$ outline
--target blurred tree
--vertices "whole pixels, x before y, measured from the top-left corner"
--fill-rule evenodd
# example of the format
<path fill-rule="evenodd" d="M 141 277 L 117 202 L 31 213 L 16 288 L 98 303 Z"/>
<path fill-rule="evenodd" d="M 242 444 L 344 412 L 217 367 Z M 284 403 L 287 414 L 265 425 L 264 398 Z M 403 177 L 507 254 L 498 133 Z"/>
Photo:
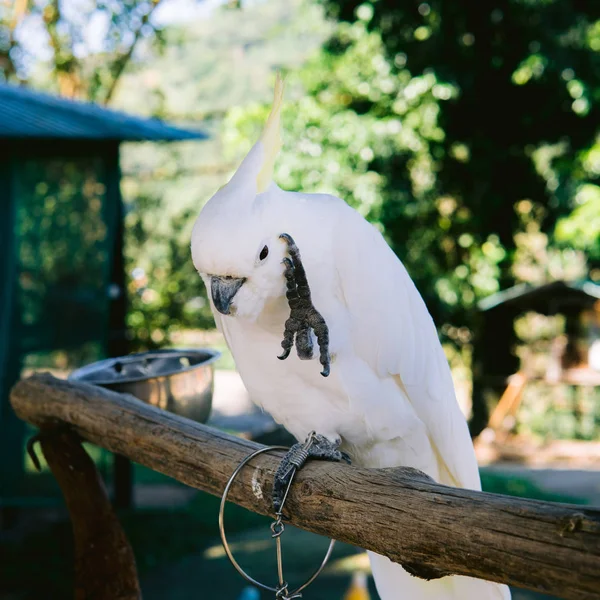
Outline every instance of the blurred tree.
<path fill-rule="evenodd" d="M 94 2 L 55 0 L 17 0 L 13 3 L 6 1 L 0 6 L 0 74 L 4 80 L 25 83 L 30 79 L 32 71 L 41 56 L 49 63 L 51 81 L 56 84 L 59 92 L 62 96 L 91 100 L 107 104 L 112 99 L 118 82 L 140 42 L 144 40 L 160 45 L 162 41 L 161 33 L 150 17 L 162 0 L 100 0 Z M 47 40 L 47 47 L 40 48 L 39 38 Z M 36 35 L 38 43 L 31 42 Z"/>
<path fill-rule="evenodd" d="M 429 0 L 397 3 L 384 1 L 324 0 L 331 15 L 348 22 L 364 21 L 368 31 L 379 32 L 393 73 L 408 71 L 413 78 L 430 74 L 438 81 L 451 86 L 456 93 L 446 102 L 440 102 L 438 123 L 444 134 L 429 143 L 435 174 L 432 196 L 451 198 L 458 210 L 464 210 L 467 219 L 460 224 L 456 210 L 450 213 L 446 230 L 426 251 L 448 275 L 462 269 L 473 246 L 483 249 L 493 235 L 504 253 L 498 280 L 501 288 L 514 282 L 515 243 L 520 229 L 518 206 L 538 211 L 539 219 L 530 226 L 535 234 L 552 235 L 560 218 L 557 241 L 574 242 L 579 248 L 596 250 L 600 233 L 597 219 L 589 219 L 598 205 L 599 164 L 588 156 L 597 152 L 600 121 L 600 13 L 594 0 L 499 0 L 483 2 Z M 382 221 L 397 250 L 418 280 L 423 273 L 414 269 L 407 244 L 414 233 L 414 219 L 407 217 L 406 200 L 390 195 L 385 203 Z M 440 282 L 453 279 L 446 274 L 436 281 L 437 297 L 430 293 L 433 285 L 422 282 L 427 301 L 438 319 L 460 318 L 476 329 L 475 314 L 460 315 L 460 308 L 469 308 L 469 304 L 440 294 Z M 473 430 L 478 431 L 487 419 L 482 397 L 475 389 Z M 387 184 L 392 190 L 406 180 L 406 172 L 399 168 L 389 175 Z M 424 233 L 434 225 L 435 212 L 430 211 L 430 220 L 417 225 L 425 225 Z M 480 352 L 493 352 L 492 348 L 480 348 Z M 579 208 L 568 217 L 581 200 Z M 472 270 L 467 277 L 477 277 Z"/>
<path fill-rule="evenodd" d="M 462 200 L 453 195 L 440 193 L 437 178 L 439 164 L 433 149 L 445 136 L 439 124 L 440 105 L 450 100 L 457 93 L 453 87 L 439 82 L 432 72 L 413 77 L 406 69 L 394 74 L 378 32 L 369 32 L 362 21 L 352 24 L 342 23 L 321 53 L 308 62 L 298 75 L 288 76 L 289 102 L 284 114 L 284 148 L 276 166 L 276 179 L 283 188 L 330 192 L 341 196 L 381 229 L 394 249 L 407 265 L 440 325 L 453 319 L 464 324 L 477 299 L 498 290 L 499 265 L 506 256 L 497 234 L 480 235 L 472 221 L 472 213 Z M 226 120 L 223 139 L 232 156 L 240 157 L 257 138 L 269 109 L 268 105 L 254 104 L 231 110 Z"/>
<path fill-rule="evenodd" d="M 600 20 L 596 1 L 503 0 L 487 3 L 427 1 L 362 3 L 354 0 L 324 0 L 330 14 L 343 21 L 364 23 L 368 32 L 380 34 L 392 76 L 428 77 L 453 89 L 447 101 L 438 93 L 437 107 L 440 135 L 428 141 L 435 179 L 431 199 L 449 198 L 454 204 L 446 231 L 429 250 L 446 272 L 468 262 L 466 254 L 473 243 L 479 246 L 490 236 L 496 236 L 505 253 L 500 265 L 500 286 L 511 283 L 512 252 L 520 220 L 514 206 L 524 198 L 544 208 L 540 225 L 543 232 L 552 232 L 558 219 L 576 207 L 576 192 L 584 182 L 597 184 L 600 173 L 597 162 L 586 169 L 586 157 L 599 135 L 600 111 L 596 103 L 600 95 Z M 400 255 L 405 256 L 415 218 L 406 214 L 406 202 L 413 198 L 390 196 L 384 206 L 382 220 Z M 397 168 L 387 173 L 387 188 L 406 187 L 407 171 Z M 441 309 L 434 295 L 428 294 L 433 310 L 443 318 L 455 312 Z M 465 231 L 473 237 L 469 245 L 455 243 Z M 426 228 L 435 227 L 436 211 L 432 211 Z M 360 111 L 368 110 L 369 99 L 364 97 Z M 456 217 L 462 208 L 465 220 Z"/>
<path fill-rule="evenodd" d="M 11 6 L 10 2 L 5 2 L 3 6 L 0 6 L 0 67 L 5 79 L 15 76 L 17 71 L 14 55 L 18 53 L 17 47 L 16 32 L 17 27 L 22 21 L 27 14 L 29 9 L 29 0 L 15 0 L 14 4 Z"/>
<path fill-rule="evenodd" d="M 600 186 L 591 184 L 584 184 L 579 189 L 575 198 L 577 206 L 570 215 L 559 220 L 556 229 L 556 237 L 558 242 L 570 245 L 586 252 L 591 265 L 595 266 L 591 273 L 594 280 L 600 280 Z M 600 155 L 600 144 L 597 144 L 598 151 Z"/>
<path fill-rule="evenodd" d="M 173 332 L 186 328 L 193 329 L 214 327 L 214 323 L 201 278 L 197 274 L 190 258 L 189 243 L 191 231 L 197 212 L 189 208 L 174 214 L 169 220 L 167 226 L 156 219 L 157 213 L 161 212 L 162 199 L 159 195 L 149 192 L 137 200 L 135 208 L 129 210 L 126 220 L 128 239 L 126 250 L 126 262 L 132 274 L 128 284 L 130 307 L 127 318 L 128 329 L 133 333 L 133 346 L 135 350 L 161 347 L 168 343 Z"/>
<path fill-rule="evenodd" d="M 598 278 L 598 215 L 599 177 L 600 20 L 595 1 L 504 0 L 491 3 L 453 2 L 322 0 L 331 15 L 341 22 L 331 40 L 299 76 L 306 94 L 286 115 L 285 131 L 294 142 L 281 157 L 276 179 L 282 186 L 294 189 L 332 191 L 346 199 L 380 227 L 412 275 L 442 332 L 460 346 L 478 334 L 477 300 L 518 280 L 535 281 L 586 273 L 585 254 L 572 253 L 572 245 L 587 253 L 593 277 Z M 266 113 L 266 107 L 255 106 L 230 112 L 226 138 L 233 147 L 247 149 Z M 544 241 L 543 255 L 552 263 L 535 269 L 513 268 L 516 261 L 532 261 L 531 242 Z M 476 429 L 486 420 L 485 410 L 478 410 Z"/>

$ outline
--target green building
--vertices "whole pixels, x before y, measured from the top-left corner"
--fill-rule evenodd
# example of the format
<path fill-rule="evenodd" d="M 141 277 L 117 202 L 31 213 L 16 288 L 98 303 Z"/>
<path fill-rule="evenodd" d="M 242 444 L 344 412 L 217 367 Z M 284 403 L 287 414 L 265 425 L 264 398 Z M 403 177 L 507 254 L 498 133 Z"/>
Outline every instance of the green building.
<path fill-rule="evenodd" d="M 120 192 L 119 146 L 122 141 L 176 141 L 206 138 L 204 133 L 178 129 L 155 119 L 143 119 L 105 109 L 93 104 L 70 101 L 15 86 L 0 85 L 0 457 L 0 507 L 22 506 L 36 496 L 25 476 L 26 427 L 13 413 L 8 400 L 9 390 L 24 371 L 75 355 L 82 362 L 127 352 L 125 325 L 126 300 L 123 255 L 123 207 Z"/>

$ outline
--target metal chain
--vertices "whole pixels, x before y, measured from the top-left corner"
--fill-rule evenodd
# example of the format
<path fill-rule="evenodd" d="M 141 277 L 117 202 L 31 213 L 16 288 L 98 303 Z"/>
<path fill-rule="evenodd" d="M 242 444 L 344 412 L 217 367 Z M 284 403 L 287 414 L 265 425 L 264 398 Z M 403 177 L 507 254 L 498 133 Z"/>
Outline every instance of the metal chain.
<path fill-rule="evenodd" d="M 291 466 L 286 475 L 291 471 L 291 475 L 279 510 L 275 513 L 276 519 L 269 525 L 276 544 L 276 548 L 278 579 L 278 585 L 274 587 L 266 585 L 254 579 L 245 572 L 237 562 L 233 556 L 226 538 L 224 526 L 224 508 L 231 485 L 244 466 L 253 458 L 259 454 L 273 450 L 290 450 L 286 447 L 280 446 L 273 446 L 259 449 L 244 459 L 234 471 L 225 488 L 221 501 L 219 515 L 219 529 L 224 549 L 229 559 L 238 572 L 248 581 L 254 585 L 263 589 L 274 592 L 276 600 L 292 600 L 302 598 L 301 591 L 310 585 L 322 571 L 328 561 L 336 540 L 331 540 L 325 556 L 320 566 L 310 578 L 302 585 L 292 592 L 288 590 L 289 584 L 285 581 L 283 571 L 283 560 L 281 542 L 281 537 L 285 530 L 282 514 L 290 489 L 296 473 L 305 463 L 309 456 L 309 450 L 314 442 L 315 432 L 311 432 L 302 446 L 296 447 L 290 454 L 288 458 Z"/>
<path fill-rule="evenodd" d="M 309 455 L 309 450 L 313 443 L 315 433 L 314 431 L 309 434 L 307 439 L 303 445 L 293 448 L 288 455 L 288 459 L 291 465 L 285 475 L 286 477 L 291 472 L 290 478 L 283 498 L 279 509 L 276 513 L 276 520 L 271 523 L 270 527 L 272 532 L 272 536 L 276 542 L 277 565 L 279 582 L 277 587 L 276 600 L 291 600 L 295 598 L 301 598 L 302 594 L 298 590 L 290 595 L 288 592 L 288 583 L 284 580 L 281 537 L 285 530 L 285 526 L 282 520 L 282 515 L 284 507 L 296 473 L 305 463 Z"/>

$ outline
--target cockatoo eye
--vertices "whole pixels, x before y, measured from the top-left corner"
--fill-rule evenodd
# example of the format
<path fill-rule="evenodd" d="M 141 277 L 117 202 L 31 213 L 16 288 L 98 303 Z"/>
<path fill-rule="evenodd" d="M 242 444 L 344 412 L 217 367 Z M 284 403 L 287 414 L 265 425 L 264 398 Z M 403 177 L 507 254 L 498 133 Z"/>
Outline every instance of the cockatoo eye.
<path fill-rule="evenodd" d="M 260 261 L 264 261 L 267 257 L 269 252 L 268 246 L 266 244 L 262 249 L 259 255 L 259 257 Z"/>

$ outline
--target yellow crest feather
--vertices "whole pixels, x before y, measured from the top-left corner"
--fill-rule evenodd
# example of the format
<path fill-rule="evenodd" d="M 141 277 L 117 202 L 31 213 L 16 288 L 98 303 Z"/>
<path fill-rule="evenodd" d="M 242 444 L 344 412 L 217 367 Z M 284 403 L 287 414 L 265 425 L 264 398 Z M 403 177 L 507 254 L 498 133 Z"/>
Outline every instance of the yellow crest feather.
<path fill-rule="evenodd" d="M 280 126 L 281 109 L 283 104 L 284 88 L 284 82 L 279 72 L 277 72 L 275 84 L 273 105 L 262 134 L 261 139 L 264 151 L 264 157 L 261 169 L 257 176 L 257 193 L 261 193 L 265 191 L 272 180 L 275 160 L 282 145 Z"/>

